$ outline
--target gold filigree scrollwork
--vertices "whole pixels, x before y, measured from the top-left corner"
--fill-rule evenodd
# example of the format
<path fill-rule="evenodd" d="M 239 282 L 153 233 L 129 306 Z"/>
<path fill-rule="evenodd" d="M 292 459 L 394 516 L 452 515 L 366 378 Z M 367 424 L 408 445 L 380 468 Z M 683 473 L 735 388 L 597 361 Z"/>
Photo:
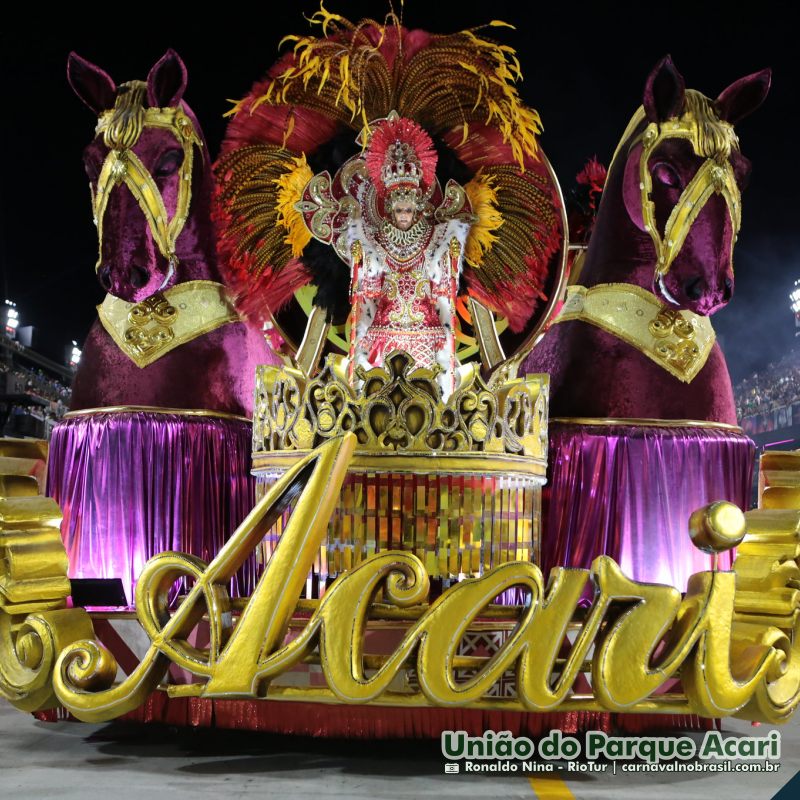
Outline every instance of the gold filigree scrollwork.
<path fill-rule="evenodd" d="M 330 243 L 334 235 L 333 219 L 339 212 L 339 203 L 332 195 L 332 183 L 330 174 L 325 171 L 314 176 L 307 185 L 305 192 L 306 199 L 301 200 L 295 205 L 296 209 L 308 219 L 308 226 L 313 236 L 323 242 Z"/>
<path fill-rule="evenodd" d="M 125 342 L 139 354 L 145 355 L 151 354 L 163 348 L 174 339 L 174 332 L 173 327 L 178 315 L 177 309 L 172 305 L 163 294 L 157 293 L 132 307 L 128 314 L 128 319 L 130 326 L 124 333 Z"/>
<path fill-rule="evenodd" d="M 305 435 L 297 438 L 299 449 L 313 446 L 313 433 L 314 429 L 325 441 L 344 432 L 356 432 L 356 417 L 352 407 L 352 392 L 339 382 L 313 386 L 307 398 L 305 406 L 307 417 L 305 426 L 299 425 Z"/>
<path fill-rule="evenodd" d="M 656 340 L 654 352 L 660 359 L 682 373 L 689 372 L 700 357 L 700 348 L 694 340 L 696 331 L 692 321 L 684 318 L 680 311 L 665 308 L 660 310 L 654 319 L 649 322 L 648 329 Z M 673 337 L 678 341 L 662 341 Z"/>
<path fill-rule="evenodd" d="M 547 406 L 546 376 L 531 376 L 502 385 L 494 391 L 485 384 L 476 369 L 465 370 L 458 387 L 446 404 L 442 402 L 435 370 L 418 368 L 407 354 L 396 351 L 387 358 L 383 367 L 357 371 L 363 389 L 354 393 L 336 357 L 329 358 L 321 372 L 312 380 L 304 382 L 287 368 L 262 367 L 259 371 L 254 433 L 254 454 L 290 449 L 307 450 L 350 430 L 357 436 L 359 452 L 440 453 L 486 452 L 533 456 L 543 459 L 546 452 Z M 303 395 L 298 407 L 298 393 Z"/>
<path fill-rule="evenodd" d="M 300 420 L 301 407 L 305 376 L 298 370 L 288 368 L 279 372 L 270 372 L 258 371 L 256 378 L 256 405 L 253 432 L 254 442 L 269 442 L 269 448 L 279 450 L 291 447 L 301 447 L 301 443 L 306 443 L 305 429 Z"/>
<path fill-rule="evenodd" d="M 698 347 L 694 342 L 688 341 L 682 341 L 677 343 L 669 343 L 659 344 L 655 346 L 654 351 L 661 359 L 678 370 L 685 372 L 689 371 L 694 363 L 700 358 L 700 352 Z"/>
<path fill-rule="evenodd" d="M 399 276 L 395 273 L 387 272 L 384 278 L 384 292 L 387 300 L 394 301 L 399 305 L 399 309 L 389 313 L 389 320 L 396 326 L 400 328 L 412 328 L 424 322 L 426 314 L 414 309 L 416 301 L 424 297 L 429 288 L 429 282 L 420 269 L 413 269 L 408 277 L 415 280 L 413 296 L 407 298 L 399 289 L 399 281 L 405 280 L 406 276 Z"/>
<path fill-rule="evenodd" d="M 333 246 L 335 253 L 349 265 L 349 246 L 347 234 L 348 221 L 361 215 L 361 206 L 354 196 L 348 193 L 350 182 L 355 178 L 366 175 L 363 159 L 351 159 L 337 174 L 338 184 L 334 184 L 334 180 L 327 171 L 314 175 L 304 189 L 302 199 L 295 204 L 294 208 L 302 215 L 311 234 L 320 241 Z"/>
<path fill-rule="evenodd" d="M 445 186 L 443 194 L 443 200 L 436 210 L 434 215 L 437 222 L 446 222 L 452 219 L 462 219 L 470 223 L 474 222 L 476 218 L 471 211 L 467 194 L 465 188 L 450 178 Z"/>
<path fill-rule="evenodd" d="M 505 442 L 507 451 L 530 454 L 545 461 L 547 453 L 548 384 L 536 379 L 540 376 L 529 376 L 524 380 L 516 380 L 507 385 L 500 395 L 501 399 L 500 413 L 498 421 L 498 441 Z"/>
<path fill-rule="evenodd" d="M 367 404 L 366 419 L 369 429 L 368 435 L 376 436 L 380 446 L 392 450 L 412 450 L 419 449 L 433 418 L 433 403 L 422 392 L 399 400 L 397 396 L 378 397 Z"/>
<path fill-rule="evenodd" d="M 171 325 L 177 316 L 177 311 L 162 293 L 156 293 L 133 307 L 129 313 L 128 317 L 131 324 L 141 327 L 154 323 L 161 325 Z"/>
<path fill-rule="evenodd" d="M 684 318 L 680 311 L 665 308 L 660 310 L 654 319 L 649 324 L 649 331 L 656 338 L 664 338 L 673 334 L 681 339 L 692 339 L 695 335 L 695 330 L 691 321 Z"/>
<path fill-rule="evenodd" d="M 440 415 L 440 429 L 438 441 L 432 436 L 427 439 L 428 446 L 446 452 L 457 452 L 468 449 L 486 449 L 496 428 L 497 416 L 497 397 L 478 383 L 473 383 L 459 392 L 455 404 L 457 413 L 452 415 L 446 411 Z"/>

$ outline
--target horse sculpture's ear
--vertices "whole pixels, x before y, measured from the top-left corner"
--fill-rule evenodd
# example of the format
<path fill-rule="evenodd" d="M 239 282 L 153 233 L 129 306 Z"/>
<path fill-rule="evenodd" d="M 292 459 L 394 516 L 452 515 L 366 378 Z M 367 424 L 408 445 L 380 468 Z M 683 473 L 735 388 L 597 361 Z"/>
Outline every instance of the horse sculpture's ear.
<path fill-rule="evenodd" d="M 116 99 L 116 87 L 114 82 L 107 73 L 94 64 L 82 58 L 73 51 L 68 55 L 67 72 L 68 82 L 78 97 L 96 114 L 100 113 L 113 107 Z"/>
<path fill-rule="evenodd" d="M 656 66 L 647 78 L 643 100 L 643 103 L 647 118 L 652 122 L 662 122 L 678 115 L 683 111 L 685 99 L 685 81 L 674 65 L 671 58 L 668 54 Z"/>
<path fill-rule="evenodd" d="M 182 98 L 187 84 L 187 71 L 183 61 L 175 51 L 170 48 L 158 62 L 151 69 L 147 79 L 147 88 L 148 104 L 152 107 L 164 108 L 178 105 Z"/>
<path fill-rule="evenodd" d="M 715 106 L 719 117 L 733 125 L 758 108 L 763 102 L 769 91 L 771 83 L 771 69 L 765 69 L 744 77 L 731 84 L 721 93 L 715 102 Z"/>

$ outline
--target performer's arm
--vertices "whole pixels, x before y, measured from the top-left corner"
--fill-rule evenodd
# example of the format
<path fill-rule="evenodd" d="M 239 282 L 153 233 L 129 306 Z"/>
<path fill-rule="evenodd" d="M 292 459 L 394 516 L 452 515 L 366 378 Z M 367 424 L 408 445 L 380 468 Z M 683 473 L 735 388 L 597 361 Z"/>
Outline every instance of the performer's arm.
<path fill-rule="evenodd" d="M 459 221 L 451 221 L 447 226 L 443 243 L 437 250 L 433 272 L 431 276 L 431 290 L 441 327 L 445 330 L 446 346 L 437 353 L 437 362 L 444 371 L 440 379 L 440 384 L 445 398 L 451 394 L 455 386 L 456 359 L 455 354 L 455 306 L 464 244 L 468 230 L 467 224 Z"/>
<path fill-rule="evenodd" d="M 350 361 L 349 370 L 351 381 L 353 380 L 355 366 L 359 365 L 367 369 L 371 367 L 364 341 L 365 334 L 374 320 L 381 288 L 381 275 L 377 273 L 375 266 L 371 261 L 369 254 L 365 252 L 365 241 L 360 220 L 354 220 L 350 226 L 351 279 L 350 298 L 352 308 L 351 317 Z"/>

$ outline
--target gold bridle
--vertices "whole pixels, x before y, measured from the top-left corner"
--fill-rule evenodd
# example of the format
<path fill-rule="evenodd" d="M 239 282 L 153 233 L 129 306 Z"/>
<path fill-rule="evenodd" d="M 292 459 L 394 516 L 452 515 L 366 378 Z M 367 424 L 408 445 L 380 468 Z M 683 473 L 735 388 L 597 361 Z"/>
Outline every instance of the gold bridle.
<path fill-rule="evenodd" d="M 738 148 L 738 142 L 731 124 L 710 116 L 710 101 L 698 92 L 686 90 L 687 110 L 683 115 L 660 123 L 651 122 L 630 143 L 627 149 L 628 154 L 641 141 L 642 151 L 639 161 L 639 175 L 643 223 L 654 244 L 656 254 L 655 277 L 662 278 L 669 270 L 696 219 L 712 195 L 721 194 L 726 202 L 733 229 L 730 258 L 732 266 L 733 249 L 741 224 L 741 196 L 729 158 L 731 149 Z M 669 215 L 663 236 L 659 233 L 655 215 L 655 205 L 652 198 L 652 178 L 648 160 L 663 140 L 680 137 L 689 141 L 695 154 L 706 158 L 695 175 L 684 189 Z M 644 109 L 640 108 L 630 122 L 615 152 L 612 166 L 625 142 L 645 119 Z"/>
<path fill-rule="evenodd" d="M 112 190 L 123 183 L 136 199 L 144 215 L 160 253 L 169 263 L 170 275 L 177 266 L 176 241 L 187 219 L 191 198 L 191 185 L 194 145 L 201 149 L 203 145 L 190 119 L 181 107 L 155 108 L 143 108 L 147 85 L 139 80 L 121 85 L 114 108 L 100 115 L 95 134 L 103 134 L 105 145 L 110 148 L 99 174 L 96 191 L 90 184 L 94 219 L 98 232 L 99 256 L 96 266 L 96 272 L 102 263 L 103 220 Z M 132 150 L 145 127 L 169 130 L 176 138 L 183 151 L 183 160 L 178 171 L 179 182 L 177 204 L 174 215 L 170 219 L 161 193 L 152 175 Z"/>

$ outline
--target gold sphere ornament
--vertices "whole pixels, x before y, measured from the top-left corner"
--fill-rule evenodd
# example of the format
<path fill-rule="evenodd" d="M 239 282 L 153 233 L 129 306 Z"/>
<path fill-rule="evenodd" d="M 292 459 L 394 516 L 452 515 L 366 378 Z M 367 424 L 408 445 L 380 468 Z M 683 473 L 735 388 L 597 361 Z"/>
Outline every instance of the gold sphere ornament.
<path fill-rule="evenodd" d="M 717 501 L 695 510 L 689 518 L 689 533 L 693 544 L 702 551 L 709 553 L 720 553 L 732 549 L 741 543 L 746 533 L 746 524 L 743 512 L 735 504 L 725 501 Z"/>

